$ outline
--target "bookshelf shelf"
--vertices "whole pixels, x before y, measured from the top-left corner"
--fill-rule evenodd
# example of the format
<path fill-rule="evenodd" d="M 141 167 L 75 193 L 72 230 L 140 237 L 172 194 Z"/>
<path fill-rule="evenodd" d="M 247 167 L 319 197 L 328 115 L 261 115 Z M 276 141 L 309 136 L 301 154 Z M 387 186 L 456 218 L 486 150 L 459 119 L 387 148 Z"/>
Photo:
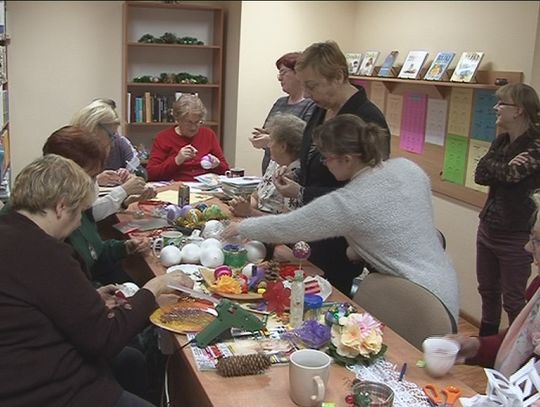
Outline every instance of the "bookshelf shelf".
<path fill-rule="evenodd" d="M 123 24 L 124 31 L 123 46 L 124 61 L 123 78 L 123 89 L 126 100 L 123 107 L 124 133 L 136 145 L 142 144 L 149 149 L 157 133 L 164 127 L 174 125 L 169 121 L 172 104 L 179 92 L 188 93 L 197 93 L 207 109 L 207 124 L 222 138 L 223 61 L 224 57 L 224 10 L 220 7 L 179 3 L 168 3 L 143 1 L 125 1 L 124 5 Z M 134 78 L 144 76 L 159 76 L 164 73 L 176 75 L 183 72 L 207 77 L 209 83 L 204 84 L 182 83 L 153 83 L 132 82 Z M 145 33 L 159 38 L 166 33 L 172 33 L 179 38 L 191 37 L 203 42 L 205 45 L 144 43 L 137 42 Z"/>

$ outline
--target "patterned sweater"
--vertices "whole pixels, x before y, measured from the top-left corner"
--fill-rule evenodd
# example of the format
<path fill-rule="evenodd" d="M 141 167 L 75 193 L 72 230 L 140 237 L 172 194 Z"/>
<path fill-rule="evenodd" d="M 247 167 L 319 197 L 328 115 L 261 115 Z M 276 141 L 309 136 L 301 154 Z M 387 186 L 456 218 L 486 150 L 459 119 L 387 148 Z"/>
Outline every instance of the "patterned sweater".
<path fill-rule="evenodd" d="M 239 226 L 239 233 L 251 239 L 272 243 L 290 243 L 302 240 L 310 241 L 343 235 L 352 249 L 379 272 L 404 277 L 422 286 L 438 297 L 457 321 L 459 308 L 457 276 L 440 243 L 433 223 L 432 200 L 429 178 L 415 163 L 402 158 L 387 160 L 380 166 L 360 174 L 342 188 L 318 198 L 307 205 L 289 213 L 281 215 L 273 215 L 243 220 Z"/>

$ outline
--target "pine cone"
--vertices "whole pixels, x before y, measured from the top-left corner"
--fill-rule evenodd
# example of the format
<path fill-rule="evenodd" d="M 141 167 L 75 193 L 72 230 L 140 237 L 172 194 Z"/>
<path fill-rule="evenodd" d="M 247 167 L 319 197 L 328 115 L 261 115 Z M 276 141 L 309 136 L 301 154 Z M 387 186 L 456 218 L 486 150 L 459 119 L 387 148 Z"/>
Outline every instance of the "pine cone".
<path fill-rule="evenodd" d="M 265 277 L 267 281 L 271 281 L 273 282 L 278 280 L 280 275 L 279 273 L 280 271 L 280 266 L 279 262 L 272 260 L 265 262 L 266 273 Z"/>
<path fill-rule="evenodd" d="M 226 377 L 260 374 L 265 370 L 270 367 L 271 363 L 269 356 L 261 353 L 257 354 L 253 354 L 225 357 L 218 360 L 216 368 L 219 374 Z"/>

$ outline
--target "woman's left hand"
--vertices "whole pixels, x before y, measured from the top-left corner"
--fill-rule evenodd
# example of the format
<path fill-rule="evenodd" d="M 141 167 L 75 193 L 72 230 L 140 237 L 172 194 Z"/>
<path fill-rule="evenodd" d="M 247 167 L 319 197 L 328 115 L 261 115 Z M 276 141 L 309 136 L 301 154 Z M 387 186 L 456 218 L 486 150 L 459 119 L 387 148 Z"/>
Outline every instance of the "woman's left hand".
<path fill-rule="evenodd" d="M 274 179 L 273 183 L 280 194 L 284 197 L 291 198 L 295 198 L 295 199 L 299 198 L 300 188 L 300 184 L 299 184 L 286 176 L 282 175 L 277 175 Z"/>
<path fill-rule="evenodd" d="M 127 240 L 125 244 L 126 245 L 127 253 L 130 254 L 142 254 L 146 252 L 150 249 L 150 245 L 149 240 L 148 238 L 132 238 L 134 239 Z"/>
<path fill-rule="evenodd" d="M 115 285 L 110 284 L 99 288 L 96 290 L 104 302 L 106 307 L 109 309 L 109 313 L 107 315 L 108 318 L 114 318 L 115 314 L 114 314 L 113 310 L 118 307 L 123 307 L 126 309 L 131 309 L 131 306 L 127 300 L 122 296 L 117 295 L 118 287 Z"/>
<path fill-rule="evenodd" d="M 209 168 L 213 169 L 219 166 L 220 164 L 220 160 L 215 156 L 211 154 L 207 154 L 207 158 L 208 157 L 211 164 L 211 167 Z"/>
<path fill-rule="evenodd" d="M 522 152 L 514 157 L 508 164 L 509 165 L 522 165 L 532 160 L 532 158 L 528 152 Z"/>
<path fill-rule="evenodd" d="M 249 201 L 242 197 L 234 197 L 228 204 L 231 211 L 235 216 L 243 217 L 247 217 L 251 216 L 251 209 L 252 211 L 251 205 Z"/>
<path fill-rule="evenodd" d="M 157 194 L 157 193 L 154 188 L 150 187 L 147 186 L 140 195 L 131 195 L 126 198 L 123 202 L 123 205 L 126 209 L 131 203 L 135 202 L 138 202 L 148 200 L 154 198 Z"/>
<path fill-rule="evenodd" d="M 238 223 L 234 222 L 231 222 L 223 231 L 221 234 L 221 238 L 226 239 L 227 239 L 238 236 L 239 235 L 238 228 Z"/>

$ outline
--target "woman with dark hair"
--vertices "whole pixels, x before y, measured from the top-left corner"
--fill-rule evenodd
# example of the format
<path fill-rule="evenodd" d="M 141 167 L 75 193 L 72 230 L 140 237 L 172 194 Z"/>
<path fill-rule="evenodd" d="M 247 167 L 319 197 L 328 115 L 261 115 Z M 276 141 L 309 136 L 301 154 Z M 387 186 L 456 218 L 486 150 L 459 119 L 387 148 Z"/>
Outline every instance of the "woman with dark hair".
<path fill-rule="evenodd" d="M 246 238 L 271 243 L 292 243 L 302 240 L 316 240 L 343 236 L 348 244 L 347 255 L 352 261 L 361 258 L 367 261 L 375 271 L 405 278 L 425 288 L 439 298 L 456 323 L 459 311 L 457 277 L 439 241 L 433 222 L 431 188 L 428 176 L 414 163 L 402 157 L 385 161 L 387 133 L 377 125 L 365 122 L 355 115 L 343 114 L 329 120 L 315 131 L 314 141 L 323 163 L 338 181 L 348 182 L 345 186 L 312 201 L 308 204 L 286 214 L 251 218 L 229 225 L 223 234 L 224 238 L 240 235 Z M 336 275 L 345 271 L 335 269 Z"/>
<path fill-rule="evenodd" d="M 278 113 L 287 113 L 298 117 L 307 123 L 313 112 L 315 105 L 312 100 L 304 96 L 304 88 L 302 82 L 296 77 L 295 66 L 301 54 L 300 52 L 289 52 L 280 57 L 275 63 L 278 73 L 277 77 L 282 89 L 287 95 L 279 98 L 272 107 L 266 118 L 262 128 L 255 128 L 250 139 L 254 147 L 265 150 L 262 165 L 262 173 L 265 173 L 271 159 L 268 144 L 270 143 L 269 128 L 270 121 L 273 116 Z"/>

